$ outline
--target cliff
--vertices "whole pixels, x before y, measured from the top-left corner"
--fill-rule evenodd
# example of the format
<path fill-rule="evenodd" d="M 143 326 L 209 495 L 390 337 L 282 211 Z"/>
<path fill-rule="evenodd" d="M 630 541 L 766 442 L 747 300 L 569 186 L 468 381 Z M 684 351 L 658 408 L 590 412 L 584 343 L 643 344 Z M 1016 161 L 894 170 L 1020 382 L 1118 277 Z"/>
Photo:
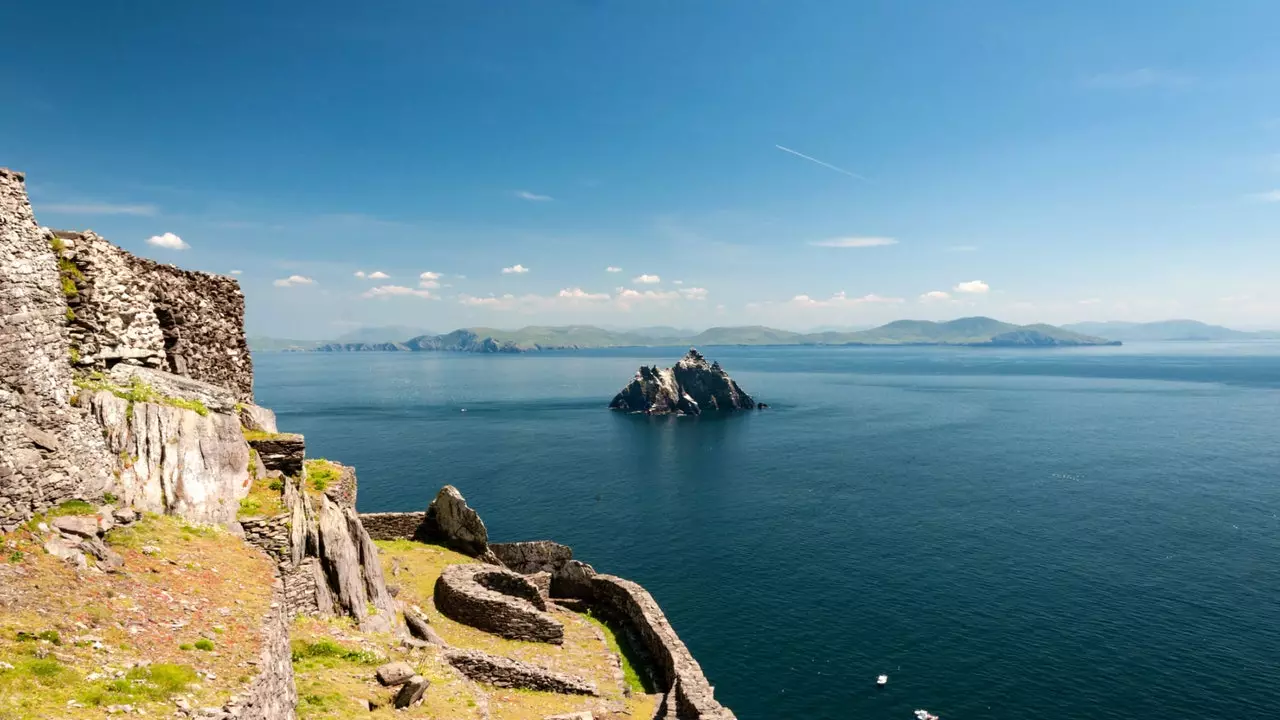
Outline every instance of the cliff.
<path fill-rule="evenodd" d="M 640 368 L 633 380 L 616 395 L 609 405 L 610 409 L 650 415 L 698 415 L 705 411 L 727 411 L 757 408 L 755 400 L 738 386 L 717 363 L 709 363 L 695 348 L 691 350 L 670 369 L 660 369 L 655 366 Z"/>
<path fill-rule="evenodd" d="M 354 468 L 308 456 L 303 436 L 279 432 L 273 412 L 252 404 L 253 376 L 243 330 L 244 299 L 235 280 L 138 259 L 92 232 L 46 231 L 35 224 L 22 174 L 0 169 L 0 527 L 7 562 L 0 565 L 0 690 L 19 720 L 53 716 L 73 720 L 130 714 L 232 720 L 291 720 L 303 707 L 307 718 L 335 718 L 393 707 L 407 718 L 490 718 L 489 706 L 516 708 L 520 717 L 732 719 L 649 594 L 632 582 L 597 574 L 566 547 L 549 541 L 490 545 L 484 523 L 456 489 L 446 486 L 424 513 L 359 515 L 355 509 L 358 482 Z M 692 352 L 667 374 L 710 408 L 752 402 L 727 376 Z M 466 333 L 417 342 L 417 346 L 510 353 L 515 346 Z"/>

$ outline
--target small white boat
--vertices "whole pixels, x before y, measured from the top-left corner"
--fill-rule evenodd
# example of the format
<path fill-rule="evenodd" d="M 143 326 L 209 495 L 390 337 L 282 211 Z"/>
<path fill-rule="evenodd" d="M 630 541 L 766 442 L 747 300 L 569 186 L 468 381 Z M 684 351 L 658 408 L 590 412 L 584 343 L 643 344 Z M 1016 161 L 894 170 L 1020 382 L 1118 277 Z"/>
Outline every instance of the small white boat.
<path fill-rule="evenodd" d="M 888 676 L 885 674 L 881 674 L 877 677 L 876 682 L 877 686 L 881 686 L 882 687 L 886 685 L 888 681 Z"/>
<path fill-rule="evenodd" d="M 939 716 L 935 715 L 924 709 L 918 709 L 914 711 L 915 717 L 919 720 L 940 720 Z"/>

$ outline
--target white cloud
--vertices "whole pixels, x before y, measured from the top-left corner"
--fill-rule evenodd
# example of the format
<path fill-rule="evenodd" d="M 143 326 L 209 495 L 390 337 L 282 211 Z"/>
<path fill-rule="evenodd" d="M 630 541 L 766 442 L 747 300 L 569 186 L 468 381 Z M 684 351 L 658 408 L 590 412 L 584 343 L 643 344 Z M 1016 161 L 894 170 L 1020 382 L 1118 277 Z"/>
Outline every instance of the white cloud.
<path fill-rule="evenodd" d="M 521 199 L 539 202 L 554 200 L 552 197 L 535 193 L 525 190 L 520 190 L 515 192 L 515 196 Z"/>
<path fill-rule="evenodd" d="M 231 276 L 232 275 L 238 275 L 242 274 L 243 271 L 238 269 L 234 269 L 230 271 Z"/>
<path fill-rule="evenodd" d="M 633 282 L 639 284 L 656 284 L 661 282 L 661 278 L 657 275 L 643 274 L 632 279 Z"/>
<path fill-rule="evenodd" d="M 930 291 L 923 294 L 919 298 L 920 302 L 929 302 L 946 301 L 951 299 L 950 294 L 944 291 Z"/>
<path fill-rule="evenodd" d="M 848 248 L 859 248 L 885 246 L 897 244 L 897 240 L 893 238 L 883 237 L 845 237 L 814 241 L 810 241 L 810 245 L 821 247 Z"/>
<path fill-rule="evenodd" d="M 677 285 L 677 286 L 685 284 L 683 280 L 673 280 L 672 283 L 673 285 Z"/>
<path fill-rule="evenodd" d="M 363 271 L 359 270 L 354 272 L 354 277 L 362 279 L 366 277 L 366 273 Z"/>
<path fill-rule="evenodd" d="M 1186 86 L 1192 82 L 1191 77 L 1151 68 L 1141 68 L 1132 70 L 1097 74 L 1084 80 L 1084 85 L 1090 88 L 1116 90 L 1152 88 L 1172 88 Z"/>
<path fill-rule="evenodd" d="M 437 297 L 428 290 L 424 289 L 417 289 L 404 286 L 392 285 L 385 285 L 372 288 L 362 294 L 362 297 L 369 298 L 404 296 L 413 296 L 423 298 L 434 299 Z"/>
<path fill-rule="evenodd" d="M 84 215 L 120 215 L 153 216 L 158 215 L 158 209 L 155 205 L 142 204 L 86 203 L 41 203 L 38 208 L 40 212 L 47 212 Z"/>
<path fill-rule="evenodd" d="M 424 271 L 419 276 L 420 280 L 425 281 L 433 281 L 438 280 L 443 277 L 442 273 L 429 271 Z M 466 276 L 459 275 L 458 278 L 462 278 Z"/>
<path fill-rule="evenodd" d="M 990 288 L 988 284 L 980 280 L 961 282 L 954 287 L 953 290 L 960 293 L 983 294 L 989 292 Z"/>
<path fill-rule="evenodd" d="M 442 287 L 439 279 L 443 277 L 442 273 L 428 271 L 420 273 L 418 287 L 425 289 L 436 289 Z"/>
<path fill-rule="evenodd" d="M 355 277 L 363 279 L 371 279 L 376 280 L 383 279 L 387 279 L 391 276 L 381 271 L 374 271 L 366 274 L 364 271 L 356 271 L 354 274 Z"/>
<path fill-rule="evenodd" d="M 163 233 L 165 234 L 150 237 L 145 241 L 151 245 L 168 249 L 179 250 L 188 249 L 190 246 L 177 235 L 170 232 Z"/>
<path fill-rule="evenodd" d="M 707 298 L 708 292 L 705 288 L 694 287 L 690 288 L 683 288 L 678 291 L 680 295 L 688 299 L 695 300 L 704 300 Z"/>
<path fill-rule="evenodd" d="M 1280 189 L 1257 193 L 1250 195 L 1250 199 L 1261 202 L 1270 203 L 1280 203 Z"/>
<path fill-rule="evenodd" d="M 459 296 L 459 302 L 464 305 L 475 306 L 499 306 L 507 302 L 514 301 L 516 296 L 510 294 L 506 294 L 500 297 L 493 296 L 483 297 L 477 297 L 463 294 Z"/>
<path fill-rule="evenodd" d="M 609 293 L 591 293 L 584 291 L 580 288 L 561 289 L 556 297 L 568 299 L 597 301 L 610 299 Z"/>
<path fill-rule="evenodd" d="M 529 269 L 519 264 L 514 265 L 514 266 L 502 268 L 502 274 L 521 274 L 529 272 Z"/>
<path fill-rule="evenodd" d="M 292 275 L 286 278 L 278 279 L 273 281 L 273 285 L 280 287 L 292 287 L 304 285 L 311 285 L 316 283 L 312 278 L 299 275 Z"/>
<path fill-rule="evenodd" d="M 791 304 L 803 307 L 844 307 L 865 304 L 891 304 L 904 302 L 902 298 L 888 297 L 871 294 L 859 297 L 848 297 L 845 292 L 841 291 L 824 300 L 815 299 L 807 295 L 798 295 L 792 298 Z"/>
<path fill-rule="evenodd" d="M 605 268 L 605 272 L 612 273 L 618 273 L 622 272 L 622 268 L 614 266 L 609 266 Z"/>

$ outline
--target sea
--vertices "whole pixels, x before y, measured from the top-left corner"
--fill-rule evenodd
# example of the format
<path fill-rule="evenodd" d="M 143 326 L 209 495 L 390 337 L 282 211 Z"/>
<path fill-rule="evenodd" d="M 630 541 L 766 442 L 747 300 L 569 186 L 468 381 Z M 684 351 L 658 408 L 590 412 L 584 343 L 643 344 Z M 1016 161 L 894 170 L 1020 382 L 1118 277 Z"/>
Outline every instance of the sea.
<path fill-rule="evenodd" d="M 305 433 L 309 452 L 357 467 L 360 511 L 422 511 L 443 484 L 456 485 L 482 516 L 494 541 L 554 539 L 598 570 L 638 581 L 652 593 L 715 687 L 717 698 L 744 720 L 910 719 L 917 708 L 951 719 L 1280 718 L 1280 342 L 1135 344 L 1118 347 L 1047 349 L 900 347 L 731 347 L 702 349 L 770 409 L 716 417 L 640 417 L 605 409 L 641 364 L 669 366 L 685 348 L 652 348 L 495 355 L 439 353 L 262 353 L 255 356 L 257 399 L 277 412 L 280 429 Z"/>

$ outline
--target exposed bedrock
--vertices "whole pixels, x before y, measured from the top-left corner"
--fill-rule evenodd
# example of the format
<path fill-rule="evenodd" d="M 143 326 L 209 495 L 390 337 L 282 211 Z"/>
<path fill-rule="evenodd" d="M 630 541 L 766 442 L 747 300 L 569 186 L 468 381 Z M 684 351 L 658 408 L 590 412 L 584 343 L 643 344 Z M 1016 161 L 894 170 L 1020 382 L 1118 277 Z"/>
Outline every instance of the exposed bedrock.
<path fill-rule="evenodd" d="M 695 349 L 691 349 L 670 369 L 660 369 L 655 366 L 641 367 L 632 381 L 617 394 L 609 405 L 610 409 L 649 415 L 698 415 L 707 411 L 728 411 L 756 408 L 756 401 L 741 389 L 716 362 L 711 364 Z"/>
<path fill-rule="evenodd" d="M 475 564 L 447 566 L 435 583 L 434 602 L 441 613 L 454 620 L 510 639 L 557 644 L 564 642 L 564 626 L 547 612 L 547 604 L 536 585 L 520 574 L 492 565 Z"/>
<path fill-rule="evenodd" d="M 457 551 L 493 564 L 501 564 L 488 548 L 488 535 L 486 527 L 475 510 L 469 507 L 461 493 L 454 486 L 446 485 L 439 492 L 426 511 L 422 526 L 416 535 L 421 539 L 441 543 Z"/>
<path fill-rule="evenodd" d="M 253 437 L 248 444 L 256 451 L 262 464 L 267 471 L 278 471 L 287 476 L 298 476 L 302 474 L 305 460 L 305 440 L 303 435 L 291 433 L 281 433 L 261 438 Z"/>

